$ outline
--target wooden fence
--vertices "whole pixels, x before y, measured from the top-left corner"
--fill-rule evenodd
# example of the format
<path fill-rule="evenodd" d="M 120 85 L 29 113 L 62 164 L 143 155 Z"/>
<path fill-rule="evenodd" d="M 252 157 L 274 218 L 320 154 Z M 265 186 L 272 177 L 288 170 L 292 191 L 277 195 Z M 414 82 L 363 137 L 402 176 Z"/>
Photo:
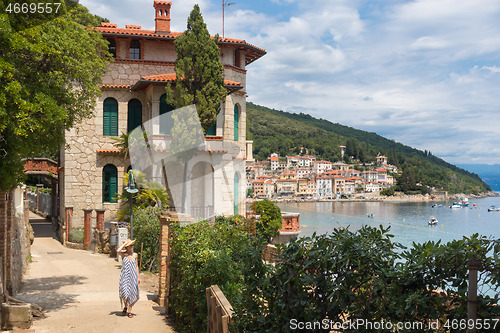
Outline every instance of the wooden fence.
<path fill-rule="evenodd" d="M 208 314 L 207 333 L 229 333 L 229 325 L 232 316 L 234 312 L 231 305 L 217 285 L 213 285 L 206 289 L 207 302 Z"/>

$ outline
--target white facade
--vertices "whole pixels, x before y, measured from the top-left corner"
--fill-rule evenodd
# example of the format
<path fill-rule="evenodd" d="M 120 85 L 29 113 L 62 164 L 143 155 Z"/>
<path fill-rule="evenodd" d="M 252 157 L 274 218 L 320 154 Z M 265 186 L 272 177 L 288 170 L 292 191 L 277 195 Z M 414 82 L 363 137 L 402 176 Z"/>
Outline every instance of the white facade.
<path fill-rule="evenodd" d="M 316 178 L 317 194 L 320 197 L 332 197 L 332 178 L 330 177 L 321 177 L 321 176 Z"/>

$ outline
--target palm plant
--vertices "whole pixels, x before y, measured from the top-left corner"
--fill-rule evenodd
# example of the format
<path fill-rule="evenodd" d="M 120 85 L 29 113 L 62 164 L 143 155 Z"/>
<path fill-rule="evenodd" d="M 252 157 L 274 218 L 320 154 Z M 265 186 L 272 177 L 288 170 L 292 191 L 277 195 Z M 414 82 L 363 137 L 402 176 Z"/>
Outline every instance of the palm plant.
<path fill-rule="evenodd" d="M 145 174 L 137 170 L 132 170 L 136 187 L 139 191 L 132 195 L 134 204 L 134 208 L 142 208 L 151 207 L 168 208 L 169 197 L 166 189 L 160 184 L 153 181 L 148 181 Z M 124 190 L 118 195 L 117 199 L 122 201 L 119 211 L 117 213 L 117 218 L 121 221 L 128 221 L 130 217 L 130 194 Z M 129 176 L 129 172 L 123 175 L 123 184 L 128 184 Z"/>

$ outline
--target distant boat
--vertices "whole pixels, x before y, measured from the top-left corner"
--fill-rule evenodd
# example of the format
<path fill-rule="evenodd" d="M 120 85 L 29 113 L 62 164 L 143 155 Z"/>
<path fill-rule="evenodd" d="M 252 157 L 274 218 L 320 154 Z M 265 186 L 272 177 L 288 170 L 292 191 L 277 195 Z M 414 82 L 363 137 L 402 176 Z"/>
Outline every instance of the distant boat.
<path fill-rule="evenodd" d="M 367 217 L 372 218 L 374 217 L 374 214 L 370 213 L 372 214 L 367 214 Z"/>
<path fill-rule="evenodd" d="M 430 217 L 429 221 L 428 222 L 429 225 L 436 225 L 438 224 L 438 220 L 434 217 Z"/>
<path fill-rule="evenodd" d="M 464 206 L 461 206 L 461 205 L 457 203 L 453 203 L 450 207 L 451 208 L 461 208 Z"/>
<path fill-rule="evenodd" d="M 459 200 L 461 201 L 455 202 L 454 201 L 453 205 L 459 205 L 461 207 L 467 207 L 469 205 L 468 198 L 463 198 L 461 199 Z"/>
<path fill-rule="evenodd" d="M 431 206 L 434 208 L 439 207 L 440 207 L 444 206 L 440 204 L 435 204 Z"/>
<path fill-rule="evenodd" d="M 488 207 L 488 212 L 493 211 L 500 211 L 500 207 L 492 206 L 489 208 Z"/>

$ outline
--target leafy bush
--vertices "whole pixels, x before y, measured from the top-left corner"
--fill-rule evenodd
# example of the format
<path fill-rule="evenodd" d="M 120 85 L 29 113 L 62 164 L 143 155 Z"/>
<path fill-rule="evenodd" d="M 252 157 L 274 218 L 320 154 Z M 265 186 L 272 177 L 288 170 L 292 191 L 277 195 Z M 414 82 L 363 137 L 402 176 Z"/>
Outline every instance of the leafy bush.
<path fill-rule="evenodd" d="M 172 226 L 173 237 L 171 245 L 172 262 L 170 267 L 171 271 L 172 290 L 170 302 L 170 307 L 173 311 L 178 328 L 183 332 L 201 332 L 206 330 L 207 324 L 207 306 L 205 290 L 212 285 L 218 285 L 230 302 L 236 302 L 241 295 L 241 287 L 244 281 L 243 266 L 249 262 L 242 259 L 251 247 L 252 238 L 222 218 L 212 226 L 204 221 L 184 226 L 176 225 Z"/>
<path fill-rule="evenodd" d="M 83 243 L 84 239 L 84 230 L 82 229 L 72 229 L 70 233 L 69 234 L 69 242 L 78 243 Z"/>
<path fill-rule="evenodd" d="M 388 187 L 390 188 L 383 189 L 380 193 L 381 195 L 386 196 L 393 196 L 395 193 L 395 187 Z"/>
<path fill-rule="evenodd" d="M 167 208 L 169 201 L 169 197 L 165 188 L 165 187 L 158 183 L 152 181 L 148 181 L 145 174 L 137 170 L 132 170 L 136 187 L 139 191 L 132 195 L 133 199 L 134 210 L 138 208 L 154 207 Z M 121 221 L 128 221 L 130 214 L 130 204 L 129 206 L 130 195 L 124 188 L 122 194 L 116 198 L 121 201 L 120 209 L 117 213 L 117 218 Z M 123 183 L 128 185 L 129 177 L 129 173 L 125 173 L 123 177 Z"/>
<path fill-rule="evenodd" d="M 146 270 L 152 272 L 158 272 L 159 266 L 159 252 L 161 228 L 159 218 L 162 212 L 162 209 L 158 207 L 148 207 L 142 208 L 134 209 L 134 219 L 133 223 L 134 235 L 136 242 L 134 249 L 135 252 L 140 253 L 142 246 L 141 270 Z"/>
<path fill-rule="evenodd" d="M 270 242 L 272 238 L 279 235 L 279 230 L 282 226 L 282 217 L 280 208 L 269 200 L 266 199 L 261 201 L 255 201 L 252 205 L 252 209 L 256 214 L 261 215 L 256 226 L 257 230 L 257 234 L 261 236 L 269 242 Z"/>
<path fill-rule="evenodd" d="M 484 295 L 479 297 L 478 318 L 485 319 L 499 318 L 500 310 L 497 305 L 499 299 L 500 261 L 487 256 L 493 249 L 493 242 L 476 235 L 443 245 L 432 242 L 416 244 L 412 248 L 401 253 L 401 245 L 391 242 L 388 229 L 365 227 L 355 232 L 344 229 L 334 230 L 331 234 L 301 238 L 292 241 L 281 249 L 276 266 L 266 265 L 260 259 L 258 250 L 253 251 L 244 267 L 245 282 L 241 296 L 233 305 L 236 312 L 233 330 L 248 332 L 289 332 L 292 319 L 302 322 L 316 322 L 326 318 L 334 322 L 365 320 L 372 322 L 426 322 L 438 320 L 442 326 L 446 319 L 467 319 L 467 298 L 468 260 L 473 257 L 481 260 L 483 273 L 480 277 L 479 286 L 487 286 L 497 293 L 495 297 Z M 357 327 L 355 332 L 373 332 L 367 327 Z"/>

